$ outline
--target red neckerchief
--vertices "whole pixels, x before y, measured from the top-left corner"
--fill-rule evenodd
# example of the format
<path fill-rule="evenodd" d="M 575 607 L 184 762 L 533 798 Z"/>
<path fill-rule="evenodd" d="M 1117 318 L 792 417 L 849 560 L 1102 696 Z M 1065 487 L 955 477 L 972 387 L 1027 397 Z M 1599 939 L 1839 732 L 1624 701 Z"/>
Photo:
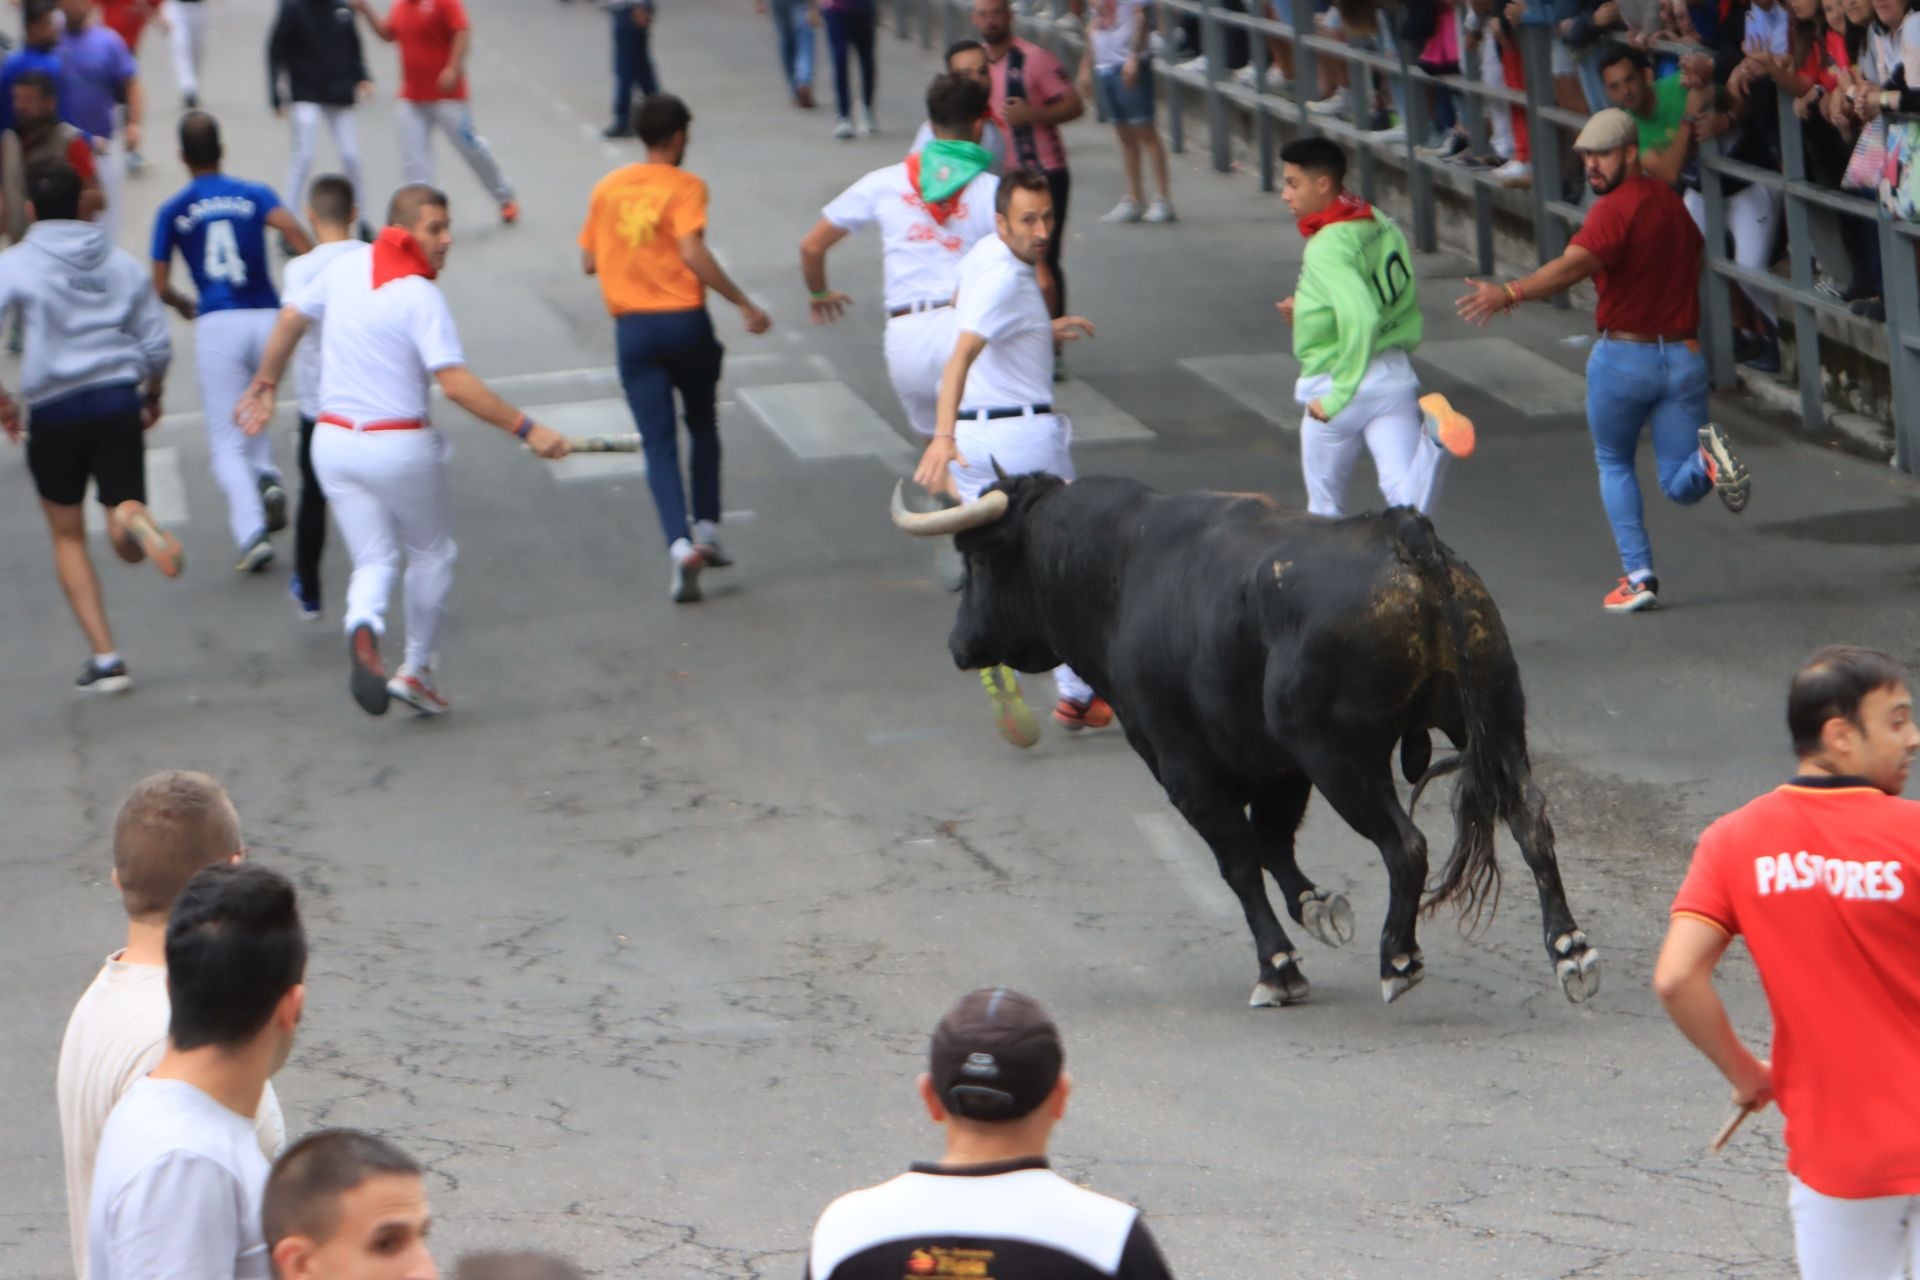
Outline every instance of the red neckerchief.
<path fill-rule="evenodd" d="M 405 228 L 388 225 L 375 239 L 372 246 L 373 289 L 377 289 L 394 280 L 412 276 L 423 276 L 431 280 L 437 275 L 417 241 Z"/>
<path fill-rule="evenodd" d="M 916 197 L 920 197 L 924 208 L 938 225 L 944 226 L 956 210 L 964 194 L 964 189 L 945 200 L 935 203 L 926 201 L 920 195 L 921 190 L 919 180 L 921 157 L 917 152 L 907 156 L 905 162 L 910 186 Z"/>
<path fill-rule="evenodd" d="M 1372 219 L 1374 211 L 1370 203 L 1346 191 L 1342 190 L 1332 203 L 1320 212 L 1298 218 L 1298 226 L 1303 237 L 1309 238 L 1323 228 L 1341 222 Z"/>

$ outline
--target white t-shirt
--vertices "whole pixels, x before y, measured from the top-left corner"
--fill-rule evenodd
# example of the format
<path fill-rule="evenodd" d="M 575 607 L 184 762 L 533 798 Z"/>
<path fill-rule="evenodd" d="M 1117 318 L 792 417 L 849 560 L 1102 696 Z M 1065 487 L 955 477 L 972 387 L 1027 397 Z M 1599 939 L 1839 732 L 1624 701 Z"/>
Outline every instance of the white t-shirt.
<path fill-rule="evenodd" d="M 71 1241 L 76 1277 L 86 1280 L 88 1214 L 98 1146 L 110 1113 L 123 1095 L 158 1064 L 166 1049 L 170 1012 L 165 966 L 125 963 L 116 955 L 109 957 L 75 1007 L 62 1042 L 57 1073 L 57 1095 L 64 1153 Z M 285 1145 L 286 1130 L 279 1102 L 269 1083 L 254 1123 L 255 1141 L 262 1155 L 271 1162 Z"/>
<path fill-rule="evenodd" d="M 1052 322 L 1032 266 L 1020 261 L 997 234 L 982 239 L 961 261 L 956 312 L 956 329 L 982 336 L 988 344 L 971 366 L 961 400 L 961 412 L 1049 404 L 1052 398 L 1053 346 Z"/>
<path fill-rule="evenodd" d="M 1146 0 L 1094 0 L 1089 17 L 1090 42 L 1096 71 L 1107 71 L 1121 66 L 1133 51 L 1133 42 L 1138 16 L 1145 7 Z"/>
<path fill-rule="evenodd" d="M 437 286 L 424 276 L 406 276 L 373 288 L 371 251 L 341 255 L 288 302 L 311 320 L 322 320 L 320 411 L 356 422 L 427 418 L 432 373 L 467 363 L 449 307 Z"/>
<path fill-rule="evenodd" d="M 979 143 L 993 156 L 988 172 L 998 177 L 1006 171 L 1007 139 L 1005 131 L 996 120 L 989 119 L 984 122 Z M 910 153 L 919 154 L 934 137 L 930 122 L 923 122 L 913 140 Z"/>
<path fill-rule="evenodd" d="M 297 346 L 293 361 L 296 394 L 301 415 L 311 420 L 319 414 L 322 323 L 310 323 Z M 290 296 L 307 286 L 328 264 L 345 253 L 368 247 L 361 242 L 350 239 L 317 245 L 311 250 L 288 261 L 284 269 L 283 293 Z"/>
<path fill-rule="evenodd" d="M 268 1280 L 271 1270 L 259 1212 L 271 1166 L 260 1150 L 250 1122 L 183 1080 L 138 1079 L 115 1108 L 101 1137 L 89 1215 L 89 1264 L 91 1280 Z"/>
<path fill-rule="evenodd" d="M 904 161 L 866 174 L 824 208 L 822 216 L 836 227 L 850 232 L 877 225 L 882 238 L 885 305 L 891 309 L 922 301 L 942 301 L 952 299 L 962 257 L 983 238 L 995 236 L 994 204 L 999 180 L 988 173 L 976 176 L 960 194 L 956 207 L 945 223 L 937 223 L 909 179 Z"/>

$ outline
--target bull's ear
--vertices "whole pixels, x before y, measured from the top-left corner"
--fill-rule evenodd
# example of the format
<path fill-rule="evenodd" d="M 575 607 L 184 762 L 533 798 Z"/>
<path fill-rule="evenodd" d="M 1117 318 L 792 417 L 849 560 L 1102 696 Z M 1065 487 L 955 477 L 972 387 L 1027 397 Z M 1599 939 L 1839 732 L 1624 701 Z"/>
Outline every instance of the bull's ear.
<path fill-rule="evenodd" d="M 998 481 L 1004 483 L 1010 479 L 1009 474 L 998 464 L 997 460 L 990 456 L 989 460 L 990 466 Z"/>

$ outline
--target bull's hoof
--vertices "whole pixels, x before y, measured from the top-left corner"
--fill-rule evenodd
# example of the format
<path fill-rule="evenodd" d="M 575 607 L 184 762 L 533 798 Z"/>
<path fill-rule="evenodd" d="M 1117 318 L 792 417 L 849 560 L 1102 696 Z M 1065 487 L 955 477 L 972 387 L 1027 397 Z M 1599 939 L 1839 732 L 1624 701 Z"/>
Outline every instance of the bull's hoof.
<path fill-rule="evenodd" d="M 1556 974 L 1569 1001 L 1573 1003 L 1582 1003 L 1596 994 L 1600 988 L 1599 952 L 1588 944 L 1583 932 L 1576 930 L 1554 939 L 1553 949 L 1558 957 L 1555 962 Z"/>
<path fill-rule="evenodd" d="M 1318 889 L 1305 892 L 1300 896 L 1301 923 L 1314 937 L 1330 947 L 1338 947 L 1352 940 L 1355 935 L 1355 918 L 1351 907 L 1344 895 L 1336 895 Z"/>
<path fill-rule="evenodd" d="M 1309 983 L 1299 968 L 1296 956 L 1286 953 L 1277 953 L 1273 958 L 1273 971 L 1255 984 L 1248 1006 L 1256 1008 L 1284 1006 L 1304 1002 L 1309 996 Z"/>
<path fill-rule="evenodd" d="M 1424 976 L 1424 967 L 1417 953 L 1413 955 L 1399 955 L 1392 958 L 1390 964 L 1391 971 L 1382 977 L 1381 985 L 1384 1003 L 1390 1004 L 1418 985 Z"/>

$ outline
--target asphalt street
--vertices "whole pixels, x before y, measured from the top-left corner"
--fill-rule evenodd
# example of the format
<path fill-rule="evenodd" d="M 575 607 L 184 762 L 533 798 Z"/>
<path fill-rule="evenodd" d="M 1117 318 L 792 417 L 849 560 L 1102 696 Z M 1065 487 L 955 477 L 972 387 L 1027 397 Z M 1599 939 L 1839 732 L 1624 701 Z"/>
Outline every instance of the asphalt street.
<path fill-rule="evenodd" d="M 834 251 L 832 275 L 859 303 L 839 328 L 808 328 L 795 246 L 828 197 L 903 151 L 932 62 L 918 45 L 883 35 L 878 139 L 833 142 L 830 113 L 788 107 L 768 25 L 746 0 L 664 1 L 654 40 L 662 78 L 696 113 L 689 165 L 712 183 L 711 243 L 777 325 L 753 339 L 724 304 L 727 544 L 739 560 L 699 607 L 676 607 L 637 459 L 584 457 L 553 469 L 451 410 L 460 565 L 441 671 L 457 711 L 443 720 L 367 719 L 348 698 L 338 618 L 345 562 L 329 550 L 326 624 L 299 621 L 283 573 L 236 577 L 198 417 L 186 323 L 151 467 L 190 556 L 180 582 L 99 560 L 134 693 L 85 703 L 67 689 L 87 652 L 58 591 L 22 456 L 0 449 L 0 962 L 0 1275 L 68 1274 L 53 1068 L 67 1012 L 124 927 L 108 878 L 110 820 L 129 784 L 156 767 L 205 768 L 233 791 L 254 858 L 297 879 L 314 951 L 303 1037 L 278 1085 L 293 1132 L 331 1123 L 380 1129 L 429 1163 L 441 1262 L 477 1247 L 546 1246 L 610 1277 L 792 1276 L 821 1206 L 939 1150 L 911 1089 L 932 1021 L 963 990 L 1003 982 L 1037 994 L 1062 1024 L 1076 1087 L 1056 1158 L 1068 1175 L 1144 1206 L 1178 1274 L 1197 1277 L 1773 1277 L 1791 1274 L 1778 1116 L 1761 1117 L 1718 1159 L 1703 1150 L 1725 1115 L 1726 1090 L 1665 1020 L 1647 985 L 1667 906 L 1701 826 L 1787 774 L 1784 680 L 1812 646 L 1847 639 L 1910 656 L 1920 502 L 1909 479 L 1722 407 L 1756 480 L 1748 514 L 1648 503 L 1666 609 L 1623 619 L 1598 609 L 1617 572 L 1578 402 L 1587 315 L 1535 307 L 1483 334 L 1450 317 L 1462 262 L 1423 259 L 1424 374 L 1480 422 L 1481 452 L 1453 473 L 1435 519 L 1500 602 L 1531 697 L 1531 739 L 1574 912 L 1604 956 L 1600 995 L 1570 1007 L 1552 978 L 1518 850 L 1502 838 L 1509 892 L 1483 937 L 1427 924 L 1425 985 L 1383 1007 L 1369 937 L 1386 904 L 1379 856 L 1316 802 L 1300 843 L 1307 873 L 1352 897 L 1361 940 L 1338 952 L 1303 942 L 1313 1001 L 1280 1011 L 1245 1007 L 1255 971 L 1243 921 L 1210 860 L 1119 736 L 1055 733 L 1024 754 L 997 739 L 978 689 L 945 655 L 953 602 L 934 585 L 928 548 L 890 528 L 887 493 L 911 453 L 880 362 L 879 248 L 859 237 Z M 1091 119 L 1070 127 L 1076 182 L 1066 250 L 1074 308 L 1098 324 L 1061 393 L 1082 426 L 1078 466 L 1178 488 L 1260 489 L 1303 506 L 1278 300 L 1290 291 L 1301 243 L 1278 199 L 1177 157 L 1175 226 L 1099 225 L 1120 187 L 1113 141 Z M 475 115 L 519 188 L 525 216 L 510 228 L 442 143 L 457 239 L 444 281 L 474 368 L 535 415 L 577 430 L 628 430 L 612 373 L 612 329 L 572 247 L 591 183 L 638 151 L 606 142 L 608 18 L 583 2 L 473 0 Z M 265 5 L 213 0 L 206 104 L 227 126 L 232 171 L 280 184 L 287 148 L 260 84 Z M 158 38 L 144 53 L 155 126 L 122 241 L 137 254 L 156 205 L 185 179 L 164 137 L 176 96 Z M 369 45 L 382 96 L 362 111 L 370 182 L 397 183 L 392 50 Z M 1742 1031 L 1765 1036 L 1764 1004 L 1741 952 L 1723 983 Z M 1420 814 L 1436 848 L 1452 838 L 1441 805 Z"/>

